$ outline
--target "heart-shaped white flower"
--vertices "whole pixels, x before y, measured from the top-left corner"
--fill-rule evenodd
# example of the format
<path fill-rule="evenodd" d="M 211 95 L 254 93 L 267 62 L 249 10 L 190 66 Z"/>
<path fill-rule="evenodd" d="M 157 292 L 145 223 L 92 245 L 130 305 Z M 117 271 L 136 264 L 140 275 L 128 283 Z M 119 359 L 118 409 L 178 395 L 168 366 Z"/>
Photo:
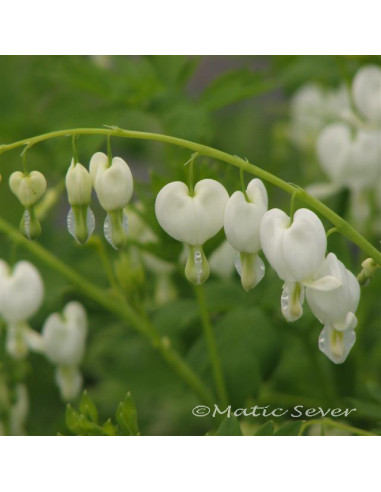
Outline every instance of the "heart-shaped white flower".
<path fill-rule="evenodd" d="M 359 129 L 353 137 L 349 126 L 343 123 L 335 123 L 325 127 L 323 131 L 319 134 L 316 145 L 317 154 L 322 167 L 333 182 L 342 186 L 346 186 L 353 190 L 359 190 L 372 187 L 378 182 L 381 171 L 380 161 L 381 145 L 381 135 L 379 130 L 371 130 Z"/>
<path fill-rule="evenodd" d="M 353 97 L 354 103 L 364 116 L 373 121 L 381 121 L 381 68 L 375 65 L 368 65 L 361 68 L 355 75 L 352 86 Z"/>
<path fill-rule="evenodd" d="M 292 224 L 289 217 L 280 209 L 273 209 L 265 213 L 261 223 L 260 234 L 262 249 L 269 262 L 281 279 L 285 281 L 281 298 L 282 313 L 288 321 L 296 321 L 303 313 L 302 306 L 304 299 L 304 286 L 308 285 L 309 287 L 320 290 L 330 290 L 335 289 L 341 285 L 340 280 L 331 275 L 327 275 L 319 279 L 313 276 L 324 260 L 327 241 L 324 227 L 317 215 L 307 209 L 302 208 L 295 212 Z"/>
<path fill-rule="evenodd" d="M 44 294 L 44 289 L 42 279 L 37 269 L 30 263 L 26 261 L 19 261 L 12 270 L 4 261 L 0 260 L 0 315 L 4 318 L 6 322 L 13 324 L 26 321 L 36 313 L 42 302 Z"/>
<path fill-rule="evenodd" d="M 198 182 L 194 188 L 194 196 L 190 194 L 188 186 L 184 183 L 179 181 L 170 183 L 163 187 L 156 198 L 155 209 L 157 219 L 162 228 L 171 236 L 175 239 L 191 246 L 198 246 L 202 245 L 209 239 L 215 235 L 223 226 L 225 208 L 229 197 L 225 188 L 217 181 L 210 179 L 205 179 Z"/>
<path fill-rule="evenodd" d="M 240 253 L 237 260 L 237 270 L 241 277 L 241 282 L 244 288 L 248 291 L 257 285 L 264 276 L 264 265 L 258 254 L 261 247 L 259 233 L 261 220 L 267 210 L 268 202 L 267 192 L 261 180 L 257 179 L 253 179 L 249 184 L 246 191 L 246 195 L 241 191 L 236 191 L 229 199 L 225 210 L 224 221 L 224 228 L 227 239 L 232 246 Z"/>
<path fill-rule="evenodd" d="M 268 204 L 268 199 L 266 190 L 261 180 L 254 179 L 250 181 L 246 191 L 247 199 L 242 191 L 237 191 L 230 197 L 226 206 L 224 218 L 224 228 L 227 239 L 232 246 L 238 251 L 244 253 L 256 253 L 261 249 L 260 242 L 259 231 L 262 218 L 267 210 Z"/>
<path fill-rule="evenodd" d="M 208 278 L 210 271 L 207 260 L 201 246 L 209 239 L 219 232 L 223 225 L 224 215 L 226 204 L 229 198 L 227 191 L 219 182 L 211 179 L 205 179 L 200 181 L 195 185 L 193 193 L 190 193 L 188 186 L 184 183 L 179 181 L 170 183 L 161 190 L 156 198 L 155 209 L 157 219 L 162 228 L 173 238 L 190 246 L 190 250 L 185 269 L 185 276 L 191 282 L 197 285 L 201 284 Z"/>
<path fill-rule="evenodd" d="M 98 199 L 103 209 L 108 212 L 123 209 L 130 200 L 133 192 L 133 177 L 130 169 L 127 163 L 121 157 L 113 157 L 110 165 L 108 168 L 108 159 L 107 155 L 101 152 L 97 152 L 91 157 L 89 169 L 94 188 L 97 194 Z"/>
<path fill-rule="evenodd" d="M 81 304 L 77 302 L 70 302 L 65 306 L 62 316 L 57 313 L 51 314 L 44 323 L 42 333 L 44 341 L 45 352 L 50 361 L 59 366 L 76 366 L 80 363 L 84 353 L 87 330 L 87 319 L 86 312 Z"/>
<path fill-rule="evenodd" d="M 340 280 L 341 284 L 338 288 L 328 292 L 307 287 L 306 292 L 307 301 L 312 311 L 322 324 L 328 324 L 332 326 L 337 330 L 355 329 L 357 322 L 355 314 L 360 298 L 360 288 L 359 283 L 355 276 L 338 260 L 335 254 L 329 253 L 323 263 L 315 273 L 315 277 L 319 278 L 330 275 Z"/>
<path fill-rule="evenodd" d="M 32 171 L 27 175 L 17 170 L 16 172 L 12 173 L 9 179 L 10 188 L 14 195 L 16 195 L 22 205 L 26 208 L 28 208 L 37 203 L 44 194 L 46 190 L 47 186 L 46 180 L 43 174 L 38 171 Z"/>

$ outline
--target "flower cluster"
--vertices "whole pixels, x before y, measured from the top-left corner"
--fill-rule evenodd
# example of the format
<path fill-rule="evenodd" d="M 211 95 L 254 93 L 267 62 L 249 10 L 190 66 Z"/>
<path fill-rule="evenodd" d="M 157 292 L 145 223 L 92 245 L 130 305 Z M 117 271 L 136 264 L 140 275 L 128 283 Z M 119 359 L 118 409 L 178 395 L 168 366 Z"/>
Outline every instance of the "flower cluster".
<path fill-rule="evenodd" d="M 330 181 L 326 183 L 317 183 L 306 188 L 310 193 L 320 198 L 325 198 L 346 187 L 350 191 L 352 216 L 359 228 L 370 215 L 369 201 L 365 195 L 370 191 L 375 194 L 376 203 L 381 209 L 381 196 L 378 189 L 381 176 L 381 67 L 370 65 L 363 67 L 355 74 L 350 91 L 343 87 L 336 91 L 325 92 L 318 86 L 304 86 L 294 96 L 291 107 L 292 122 L 291 127 L 291 138 L 301 147 L 309 145 L 315 148 L 318 161 Z"/>
<path fill-rule="evenodd" d="M 255 287 L 265 275 L 265 265 L 258 255 L 261 249 L 272 267 L 284 283 L 281 298 L 281 311 L 289 323 L 302 317 L 305 297 L 313 313 L 324 326 L 319 339 L 319 347 L 334 363 L 343 363 L 355 341 L 355 328 L 357 324 L 356 311 L 360 295 L 359 283 L 352 273 L 348 271 L 332 252 L 326 256 L 327 238 L 323 224 L 315 213 L 305 208 L 297 210 L 292 218 L 278 208 L 268 210 L 267 192 L 261 180 L 253 178 L 245 191 L 236 191 L 230 198 L 224 187 L 216 181 L 206 178 L 195 185 L 193 193 L 184 182 L 174 182 L 167 185 L 158 193 L 155 206 L 157 220 L 163 229 L 175 239 L 184 243 L 189 250 L 185 268 L 185 276 L 193 284 L 200 285 L 208 278 L 210 269 L 203 248 L 204 243 L 224 228 L 229 248 L 224 242 L 220 256 L 225 259 L 231 256 L 231 248 L 236 252 L 236 268 L 240 276 L 243 288 L 247 291 Z"/>
<path fill-rule="evenodd" d="M 87 315 L 82 305 L 77 302 L 71 302 L 65 306 L 62 317 L 56 313 L 50 315 L 44 323 L 41 334 L 30 327 L 29 320 L 38 312 L 44 297 L 44 287 L 40 273 L 34 265 L 27 261 L 20 261 L 12 268 L 4 261 L 0 259 L 0 316 L 6 324 L 6 348 L 11 357 L 18 359 L 25 358 L 29 350 L 44 354 L 51 362 L 57 366 L 56 375 L 56 381 L 63 399 L 70 400 L 77 396 L 81 388 L 82 378 L 78 368 L 84 353 L 87 329 Z"/>
<path fill-rule="evenodd" d="M 84 244 L 95 230 L 95 218 L 90 206 L 93 187 L 101 206 L 107 214 L 104 224 L 104 234 L 109 243 L 116 249 L 122 248 L 126 244 L 127 224 L 127 216 L 124 209 L 130 200 L 133 192 L 133 176 L 127 163 L 120 157 L 111 157 L 101 152 L 96 152 L 90 160 L 89 170 L 74 158 L 72 160 L 66 175 L 65 182 L 70 208 L 67 219 L 68 230 L 78 243 Z M 25 209 L 20 226 L 21 232 L 29 239 L 36 239 L 41 234 L 41 227 L 36 212 L 35 207 L 46 192 L 47 185 L 45 177 L 38 171 L 33 171 L 29 173 L 17 171 L 10 176 L 9 183 L 11 189 Z"/>
<path fill-rule="evenodd" d="M 66 175 L 66 185 L 69 203 L 71 207 L 68 217 L 68 230 L 80 244 L 84 244 L 93 232 L 95 227 L 95 219 L 90 207 L 92 187 L 94 188 L 101 206 L 107 214 L 104 224 L 104 233 L 106 238 L 115 249 L 121 248 L 125 245 L 127 229 L 127 217 L 123 209 L 130 200 L 133 192 L 133 178 L 128 164 L 120 157 L 111 158 L 102 152 L 96 152 L 90 160 L 89 172 L 84 166 L 73 159 Z"/>

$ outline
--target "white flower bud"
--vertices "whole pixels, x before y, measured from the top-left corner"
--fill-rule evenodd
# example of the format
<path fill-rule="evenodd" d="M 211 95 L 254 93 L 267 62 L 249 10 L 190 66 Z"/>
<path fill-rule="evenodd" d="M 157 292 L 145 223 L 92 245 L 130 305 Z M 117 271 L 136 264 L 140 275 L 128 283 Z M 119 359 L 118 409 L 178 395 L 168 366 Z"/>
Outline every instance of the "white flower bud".
<path fill-rule="evenodd" d="M 360 288 L 359 283 L 355 276 L 338 260 L 335 254 L 329 253 L 323 263 L 315 274 L 316 278 L 330 275 L 338 279 L 342 283 L 339 287 L 331 291 L 316 290 L 307 286 L 306 291 L 307 301 L 313 313 L 319 320 L 323 324 L 329 324 L 337 330 L 344 330 L 356 328 L 357 320 L 355 314 L 360 298 Z"/>
<path fill-rule="evenodd" d="M 194 188 L 194 195 L 191 196 L 188 186 L 184 183 L 179 181 L 170 183 L 163 187 L 156 198 L 155 211 L 157 219 L 162 228 L 171 236 L 175 239 L 191 246 L 198 246 L 202 245 L 209 239 L 215 235 L 223 226 L 225 208 L 229 197 L 225 188 L 217 181 L 210 179 L 205 179 L 198 182 Z"/>
<path fill-rule="evenodd" d="M 66 185 L 69 202 L 71 206 L 67 219 L 67 224 L 69 232 L 80 244 L 84 244 L 94 231 L 95 225 L 94 215 L 89 206 L 91 200 L 92 184 L 91 176 L 85 167 L 79 163 L 75 164 L 73 158 L 66 176 Z"/>
<path fill-rule="evenodd" d="M 19 200 L 22 205 L 27 209 L 37 203 L 44 194 L 46 190 L 47 186 L 46 180 L 43 174 L 38 171 L 33 171 L 27 174 L 18 171 L 11 174 L 9 181 L 10 188 L 13 193 Z"/>
<path fill-rule="evenodd" d="M 96 191 L 98 199 L 103 209 L 108 212 L 119 210 L 124 208 L 130 200 L 133 192 L 133 176 L 127 163 L 121 157 L 113 157 L 110 167 L 108 167 L 108 156 L 102 152 L 98 152 L 92 156 L 90 163 L 90 173 L 95 191 Z"/>
<path fill-rule="evenodd" d="M 261 247 L 259 234 L 260 224 L 263 216 L 267 210 L 268 203 L 267 192 L 261 180 L 257 179 L 253 179 L 249 184 L 246 191 L 247 199 L 242 191 L 236 191 L 229 199 L 225 210 L 224 221 L 224 229 L 228 241 L 240 254 L 237 261 L 237 270 L 241 277 L 241 281 L 243 286 L 247 291 L 256 286 L 264 275 L 264 264 L 257 254 Z"/>
<path fill-rule="evenodd" d="M 372 121 L 381 121 L 381 71 L 380 67 L 373 65 L 369 65 L 361 68 L 357 73 L 354 78 L 352 86 L 353 97 L 354 103 L 361 113 Z"/>
<path fill-rule="evenodd" d="M 87 331 L 87 317 L 86 312 L 81 304 L 77 302 L 70 302 L 64 307 L 62 316 L 57 313 L 51 314 L 44 323 L 42 334 L 44 341 L 46 355 L 51 362 L 59 366 L 78 366 L 84 354 Z"/>
<path fill-rule="evenodd" d="M 72 159 L 71 164 L 67 172 L 65 182 L 68 196 L 68 200 L 71 206 L 88 206 L 91 200 L 92 184 L 92 180 L 90 175 L 86 168 L 82 164 L 78 163 L 74 164 L 74 159 Z"/>
<path fill-rule="evenodd" d="M 262 218 L 267 210 L 268 204 L 268 199 L 266 190 L 261 180 L 257 179 L 253 179 L 249 184 L 246 193 L 248 198 L 247 202 L 243 192 L 239 191 L 234 192 L 227 202 L 224 218 L 224 228 L 227 239 L 232 246 L 238 251 L 244 253 L 256 253 L 261 249 L 260 242 L 259 231 Z"/>
<path fill-rule="evenodd" d="M 13 324 L 25 321 L 34 315 L 39 308 L 42 302 L 44 294 L 44 289 L 42 279 L 37 269 L 30 263 L 26 261 L 19 261 L 12 270 L 8 266 L 4 261 L 0 260 L 0 314 L 8 323 Z"/>

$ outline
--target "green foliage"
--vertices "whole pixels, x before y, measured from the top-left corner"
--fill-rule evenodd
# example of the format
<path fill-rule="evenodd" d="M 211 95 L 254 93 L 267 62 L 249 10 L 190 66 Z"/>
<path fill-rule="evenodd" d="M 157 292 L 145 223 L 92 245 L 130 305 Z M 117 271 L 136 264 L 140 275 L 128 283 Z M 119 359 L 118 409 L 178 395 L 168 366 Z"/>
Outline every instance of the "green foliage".
<path fill-rule="evenodd" d="M 123 436 L 140 435 L 137 420 L 137 414 L 136 407 L 129 392 L 123 401 L 118 404 L 115 416 L 116 424 L 109 418 L 101 425 L 99 424 L 98 413 L 96 406 L 89 396 L 86 390 L 84 391 L 79 404 L 79 411 L 76 410 L 69 404 L 66 409 L 66 426 L 70 432 L 75 435 L 88 436 L 113 436 L 118 435 Z"/>
<path fill-rule="evenodd" d="M 214 435 L 219 436 L 243 436 L 239 422 L 237 418 L 233 416 L 229 416 L 231 417 L 225 417 L 225 418 L 221 423 L 217 430 L 216 434 Z"/>

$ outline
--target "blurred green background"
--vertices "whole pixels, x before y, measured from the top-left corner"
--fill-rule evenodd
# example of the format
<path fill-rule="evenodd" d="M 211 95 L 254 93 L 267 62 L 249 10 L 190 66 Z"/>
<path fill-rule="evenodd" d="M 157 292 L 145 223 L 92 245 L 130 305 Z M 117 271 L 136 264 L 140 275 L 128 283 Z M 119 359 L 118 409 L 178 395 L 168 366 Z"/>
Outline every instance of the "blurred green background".
<path fill-rule="evenodd" d="M 260 56 L 161 56 L 123 57 L 49 56 L 13 57 L 1 56 L 0 61 L 0 143 L 7 143 L 58 129 L 115 125 L 126 129 L 159 132 L 200 142 L 242 157 L 290 182 L 303 186 L 326 179 L 318 164 L 313 150 L 299 150 L 289 139 L 290 99 L 297 89 L 307 82 L 317 82 L 323 87 L 334 88 L 351 79 L 360 66 L 370 63 L 381 64 L 380 57 Z M 362 429 L 381 431 L 381 337 L 379 291 L 381 280 L 380 273 L 364 289 L 358 312 L 357 342 L 344 365 L 335 366 L 318 350 L 317 340 L 322 327 L 306 306 L 303 318 L 290 325 L 282 319 L 280 309 L 281 282 L 268 266 L 266 276 L 255 290 L 245 293 L 236 274 L 222 280 L 213 274 L 204 286 L 232 405 L 242 407 L 258 404 L 287 408 L 295 405 L 358 408 L 347 421 Z M 137 407 L 141 432 L 146 435 L 203 435 L 213 427 L 213 418 L 194 418 L 190 410 L 200 401 L 170 370 L 155 351 L 131 329 L 90 301 L 60 276 L 1 235 L 0 240 L 0 257 L 10 262 L 28 258 L 41 270 L 46 288 L 45 303 L 30 324 L 39 331 L 48 313 L 60 310 L 68 300 L 79 299 L 88 309 L 90 329 L 86 354 L 82 366 L 86 388 L 96 403 L 103 420 L 111 416 L 127 391 L 131 391 Z M 152 142 L 112 138 L 113 153 L 127 159 L 136 180 L 134 200 L 143 204 L 141 215 L 160 240 L 157 244 L 136 245 L 121 255 L 110 248 L 103 238 L 107 254 L 121 276 L 125 296 L 134 307 L 144 307 L 160 333 L 167 336 L 190 364 L 212 388 L 209 363 L 201 330 L 198 308 L 193 289 L 184 279 L 179 259 L 182 247 L 160 230 L 153 213 L 155 196 L 163 185 L 173 180 L 187 178 L 184 164 L 191 155 L 185 150 Z M 30 435 L 53 435 L 66 432 L 64 420 L 65 406 L 54 383 L 54 368 L 43 357 L 31 354 L 23 363 L 16 363 L 6 356 L 2 341 L 0 375 L 10 382 L 25 380 L 30 394 L 30 411 L 26 427 Z M 96 248 L 91 244 L 78 248 L 66 230 L 67 199 L 64 192 L 43 222 L 42 244 L 103 289 L 109 289 L 107 277 L 99 265 Z M 28 167 L 44 172 L 50 187 L 62 182 L 71 158 L 71 138 L 60 138 L 37 145 L 28 152 Z M 23 210 L 7 186 L 9 174 L 21 168 L 20 149 L 0 155 L 0 215 L 17 226 Z M 145 266 L 136 251 L 146 250 L 176 265 L 171 278 L 177 297 L 161 306 L 155 299 L 156 274 Z M 220 180 L 230 193 L 239 188 L 239 173 L 235 168 L 201 157 L 195 164 L 196 179 L 208 177 Z M 344 238 L 332 234 L 327 245 L 356 275 L 365 256 Z M 106 148 L 105 137 L 81 136 L 77 142 L 80 162 L 87 166 L 92 153 Z M 289 195 L 268 185 L 270 206 L 289 210 Z M 348 219 L 346 190 L 326 202 L 336 211 Z M 251 434 L 265 419 L 246 418 L 242 425 Z M 94 202 L 93 209 L 97 218 L 96 233 L 102 238 L 103 214 Z M 222 232 L 205 245 L 208 256 L 223 240 Z M 369 229 L 364 235 L 375 245 L 377 240 Z"/>

